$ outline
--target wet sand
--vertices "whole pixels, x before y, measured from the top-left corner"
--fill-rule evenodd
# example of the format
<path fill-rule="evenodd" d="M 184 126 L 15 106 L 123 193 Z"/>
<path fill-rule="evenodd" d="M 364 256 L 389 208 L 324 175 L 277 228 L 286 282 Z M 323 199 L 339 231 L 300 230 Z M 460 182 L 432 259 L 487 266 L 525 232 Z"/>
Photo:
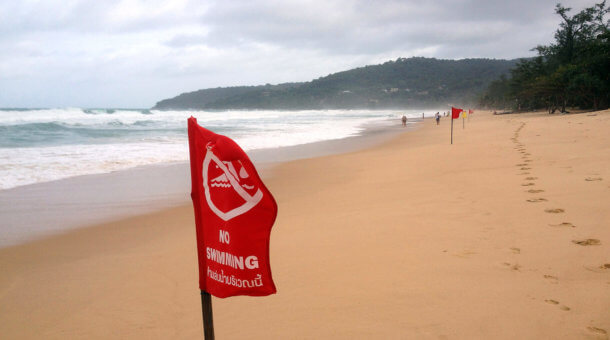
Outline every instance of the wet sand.
<path fill-rule="evenodd" d="M 262 298 L 239 297 L 213 300 L 216 335 L 218 339 L 353 338 L 437 338 L 460 339 L 608 338 L 610 330 L 610 182 L 610 111 L 569 115 L 548 115 L 541 113 L 495 116 L 483 112 L 475 113 L 462 130 L 461 121 L 456 121 L 453 145 L 449 145 L 449 118 L 442 119 L 439 127 L 431 119 L 421 128 L 364 151 L 285 162 L 273 168 L 265 182 L 279 203 L 279 215 L 271 235 L 271 263 L 278 294 Z M 0 328 L 4 337 L 25 339 L 106 338 L 201 339 L 202 333 L 192 206 L 183 206 L 79 230 L 0 250 Z"/>
<path fill-rule="evenodd" d="M 6 190 L 0 190 L 0 248 L 26 242 L 90 225 L 103 223 L 153 212 L 190 203 L 190 170 L 188 162 L 176 162 L 143 166 L 102 174 L 85 175 L 59 180 L 23 186 Z M 274 164 L 299 159 L 349 152 L 380 144 L 401 132 L 414 129 L 418 124 L 416 119 L 407 129 L 403 129 L 396 119 L 367 124 L 360 135 L 346 138 L 279 148 L 254 150 L 248 153 L 263 177 Z"/>

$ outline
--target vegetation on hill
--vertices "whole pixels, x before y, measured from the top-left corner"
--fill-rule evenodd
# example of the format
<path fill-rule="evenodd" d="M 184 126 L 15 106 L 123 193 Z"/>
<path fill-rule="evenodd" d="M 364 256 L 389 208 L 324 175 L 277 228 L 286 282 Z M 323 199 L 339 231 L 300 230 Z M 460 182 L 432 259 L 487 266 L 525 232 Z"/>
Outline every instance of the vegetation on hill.
<path fill-rule="evenodd" d="M 557 110 L 565 112 L 567 107 L 579 107 L 585 109 L 598 109 L 609 108 L 610 101 L 610 20 L 604 21 L 605 15 L 610 11 L 610 7 L 606 7 L 605 0 L 570 17 L 567 13 L 572 9 L 556 4 L 555 12 L 563 19 L 555 35 L 555 42 L 548 46 L 539 46 L 534 49 L 539 53 L 536 58 L 520 61 L 510 73 L 510 77 L 502 77 L 492 82 L 480 101 L 480 105 L 491 108 L 520 110 L 547 109 L 551 114 Z"/>
<path fill-rule="evenodd" d="M 211 110 L 234 109 L 284 109 L 289 110 L 302 109 L 397 108 L 433 108 L 449 105 L 473 105 L 492 81 L 507 73 L 517 64 L 517 60 L 467 59 L 459 60 L 440 60 L 432 58 L 413 57 L 415 58 L 401 58 L 378 65 L 372 65 L 332 74 L 309 82 L 245 87 L 235 87 L 208 89 L 182 94 L 174 98 L 162 100 L 155 105 L 153 109 L 200 109 Z"/>

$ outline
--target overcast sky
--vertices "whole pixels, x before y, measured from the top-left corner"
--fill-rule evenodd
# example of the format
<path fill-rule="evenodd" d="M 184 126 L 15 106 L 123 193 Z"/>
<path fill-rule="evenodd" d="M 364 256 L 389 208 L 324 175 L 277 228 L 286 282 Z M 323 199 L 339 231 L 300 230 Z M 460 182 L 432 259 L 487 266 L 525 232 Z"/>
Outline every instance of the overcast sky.
<path fill-rule="evenodd" d="M 336 72 L 402 57 L 420 56 L 447 59 L 478 58 L 510 59 L 535 55 L 530 49 L 540 44 L 550 44 L 560 21 L 554 10 L 556 0 L 405 0 L 401 1 L 369 0 L 315 0 L 311 1 L 269 0 L 151 0 L 1 0 L 0 5 L 0 107 L 119 107 L 144 108 L 153 106 L 157 101 L 197 89 L 224 86 L 272 84 L 296 81 L 307 81 Z M 573 8 L 572 15 L 597 1 L 565 0 L 562 5 Z"/>

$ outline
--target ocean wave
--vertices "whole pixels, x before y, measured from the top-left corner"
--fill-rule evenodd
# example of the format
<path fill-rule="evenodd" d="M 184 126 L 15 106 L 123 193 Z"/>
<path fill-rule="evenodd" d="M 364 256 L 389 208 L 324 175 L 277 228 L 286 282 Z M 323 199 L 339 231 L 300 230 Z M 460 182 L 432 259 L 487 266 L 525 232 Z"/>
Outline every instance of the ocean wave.
<path fill-rule="evenodd" d="M 167 127 L 151 121 L 138 121 L 127 123 L 116 120 L 95 125 L 85 125 L 78 123 L 51 122 L 43 123 L 30 123 L 7 125 L 0 125 L 0 148 L 6 148 L 67 145 L 74 144 L 105 144 L 120 141 L 126 142 L 158 139 L 158 137 L 181 137 L 186 138 L 186 129 L 181 127 Z"/>
<path fill-rule="evenodd" d="M 257 149 L 276 148 L 343 138 L 360 134 L 368 122 L 394 120 L 398 123 L 398 118 L 405 112 L 393 111 L 336 110 L 282 111 L 221 111 L 215 112 L 193 111 L 166 111 L 131 109 L 90 109 L 69 108 L 65 109 L 0 110 L 0 189 L 80 175 L 109 172 L 141 165 L 188 160 L 187 118 L 194 115 L 201 125 L 215 132 L 232 138 L 246 151 Z M 421 111 L 405 113 L 411 118 L 421 117 Z"/>
<path fill-rule="evenodd" d="M 58 146 L 23 148 L 0 148 L 0 190 L 30 184 L 55 180 L 82 175 L 106 173 L 151 164 L 185 161 L 188 156 L 188 147 L 186 142 L 178 143 L 167 143 L 145 142 L 146 143 L 118 144 L 62 145 Z"/>

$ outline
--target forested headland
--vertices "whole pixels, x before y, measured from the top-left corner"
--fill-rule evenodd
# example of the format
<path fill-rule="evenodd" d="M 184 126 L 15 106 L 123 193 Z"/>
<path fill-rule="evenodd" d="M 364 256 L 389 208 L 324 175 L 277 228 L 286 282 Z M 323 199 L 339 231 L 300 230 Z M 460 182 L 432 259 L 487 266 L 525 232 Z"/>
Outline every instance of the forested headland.
<path fill-rule="evenodd" d="M 483 92 L 495 78 L 508 74 L 509 70 L 517 65 L 518 60 L 472 59 L 452 60 L 442 60 L 431 58 L 415 57 L 411 58 L 400 58 L 377 65 L 371 65 L 336 73 L 307 82 L 275 85 L 248 86 L 205 89 L 187 93 L 158 102 L 153 108 L 164 110 L 185 110 L 189 109 L 208 110 L 241 109 L 267 109 L 290 110 L 313 109 L 352 109 L 359 108 L 382 109 L 405 109 L 436 108 L 449 105 L 473 106 L 477 103 Z"/>
<path fill-rule="evenodd" d="M 480 105 L 486 108 L 523 111 L 541 109 L 547 109 L 549 113 L 566 112 L 567 107 L 574 107 L 582 109 L 604 109 L 610 107 L 610 20 L 604 20 L 610 9 L 604 1 L 581 11 L 574 15 L 570 15 L 571 8 L 567 8 L 558 3 L 555 8 L 555 13 L 561 17 L 562 21 L 554 36 L 555 42 L 546 46 L 539 45 L 533 49 L 539 54 L 534 58 L 521 60 L 508 76 L 502 76 L 490 84 L 480 101 Z"/>

